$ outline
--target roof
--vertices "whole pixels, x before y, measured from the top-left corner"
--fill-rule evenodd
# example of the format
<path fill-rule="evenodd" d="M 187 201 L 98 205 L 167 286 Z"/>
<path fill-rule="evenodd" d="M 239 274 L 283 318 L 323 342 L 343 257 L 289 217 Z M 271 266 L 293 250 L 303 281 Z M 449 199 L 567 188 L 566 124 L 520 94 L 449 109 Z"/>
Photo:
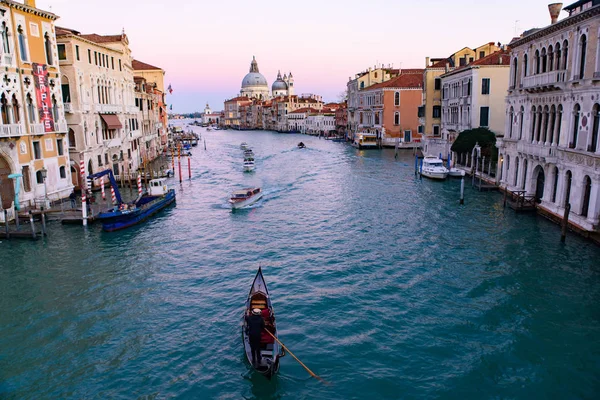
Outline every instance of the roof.
<path fill-rule="evenodd" d="M 80 35 L 80 32 L 73 29 L 55 26 L 55 32 L 56 36 L 66 35 L 71 34 L 76 35 Z"/>
<path fill-rule="evenodd" d="M 297 110 L 291 112 L 292 114 L 297 113 L 314 112 L 319 111 L 315 109 L 310 107 L 304 107 L 306 108 L 301 108 Z"/>
<path fill-rule="evenodd" d="M 483 58 L 481 58 L 466 65 L 455 69 L 444 74 L 441 76 L 446 76 L 469 69 L 475 66 L 505 66 L 510 67 L 510 48 L 506 47 L 506 49 L 495 52 Z"/>
<path fill-rule="evenodd" d="M 97 43 L 109 43 L 118 42 L 122 41 L 125 35 L 100 35 L 93 33 L 95 34 L 88 34 L 78 35 L 81 37 L 90 41 Z"/>
<path fill-rule="evenodd" d="M 594 6 L 600 4 L 600 0 L 580 0 L 576 2 L 565 7 L 564 8 L 565 10 L 570 11 L 586 3 L 592 2 L 592 6 Z"/>
<path fill-rule="evenodd" d="M 239 96 L 231 99 L 225 101 L 225 102 L 240 101 L 251 101 L 251 99 L 245 96 Z"/>
<path fill-rule="evenodd" d="M 138 60 L 133 59 L 132 64 L 132 68 L 135 70 L 162 70 L 162 68 L 156 67 Z"/>
<path fill-rule="evenodd" d="M 405 74 L 404 73 L 395 78 L 382 83 L 376 84 L 364 89 L 364 91 L 368 91 L 380 89 L 385 88 L 422 88 L 423 84 L 423 69 L 420 69 L 421 73 L 413 72 Z M 417 71 L 416 69 L 411 71 Z"/>

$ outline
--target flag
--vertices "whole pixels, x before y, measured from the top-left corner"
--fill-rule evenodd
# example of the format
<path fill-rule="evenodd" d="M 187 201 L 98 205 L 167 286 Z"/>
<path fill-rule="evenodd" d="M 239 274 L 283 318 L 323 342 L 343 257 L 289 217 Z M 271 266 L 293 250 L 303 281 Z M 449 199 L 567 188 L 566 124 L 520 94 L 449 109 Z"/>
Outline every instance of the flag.
<path fill-rule="evenodd" d="M 170 106 L 170 110 L 172 110 L 172 103 Z"/>
<path fill-rule="evenodd" d="M 173 91 L 171 84 L 169 84 L 168 89 L 167 89 L 170 95 Z"/>

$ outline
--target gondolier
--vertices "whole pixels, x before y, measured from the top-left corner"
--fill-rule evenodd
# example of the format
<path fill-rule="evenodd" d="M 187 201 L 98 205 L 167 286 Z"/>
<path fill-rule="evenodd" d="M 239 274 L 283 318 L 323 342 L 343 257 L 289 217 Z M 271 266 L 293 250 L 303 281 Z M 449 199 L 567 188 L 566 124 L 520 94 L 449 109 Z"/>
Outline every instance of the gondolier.
<path fill-rule="evenodd" d="M 253 366 L 258 367 L 261 361 L 260 349 L 261 345 L 261 336 L 262 332 L 265 327 L 265 324 L 263 319 L 261 310 L 257 308 L 252 310 L 252 314 L 246 317 L 247 323 L 247 332 L 249 339 L 251 349 L 252 357 L 252 362 Z"/>

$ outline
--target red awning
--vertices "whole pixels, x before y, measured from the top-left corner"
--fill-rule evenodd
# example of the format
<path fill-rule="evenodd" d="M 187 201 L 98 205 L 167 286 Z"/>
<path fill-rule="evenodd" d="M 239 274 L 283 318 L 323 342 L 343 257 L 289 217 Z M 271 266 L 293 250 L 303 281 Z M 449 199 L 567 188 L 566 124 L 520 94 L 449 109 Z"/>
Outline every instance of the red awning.
<path fill-rule="evenodd" d="M 110 129 L 121 129 L 122 125 L 119 120 L 117 115 L 111 114 L 100 114 L 100 115 L 106 124 L 109 130 Z"/>

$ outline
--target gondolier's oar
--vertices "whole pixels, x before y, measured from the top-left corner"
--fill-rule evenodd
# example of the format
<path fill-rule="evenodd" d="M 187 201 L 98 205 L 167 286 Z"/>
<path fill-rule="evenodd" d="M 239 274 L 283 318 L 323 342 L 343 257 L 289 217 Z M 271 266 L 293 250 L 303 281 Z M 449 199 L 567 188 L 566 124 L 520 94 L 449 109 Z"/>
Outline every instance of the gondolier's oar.
<path fill-rule="evenodd" d="M 327 384 L 329 384 L 330 383 L 324 380 L 324 379 L 317 375 L 313 372 L 301 361 L 276 337 L 270 332 L 266 329 L 264 330 L 279 343 L 285 350 L 288 353 L 297 361 L 298 361 L 301 366 L 313 377 Z"/>

